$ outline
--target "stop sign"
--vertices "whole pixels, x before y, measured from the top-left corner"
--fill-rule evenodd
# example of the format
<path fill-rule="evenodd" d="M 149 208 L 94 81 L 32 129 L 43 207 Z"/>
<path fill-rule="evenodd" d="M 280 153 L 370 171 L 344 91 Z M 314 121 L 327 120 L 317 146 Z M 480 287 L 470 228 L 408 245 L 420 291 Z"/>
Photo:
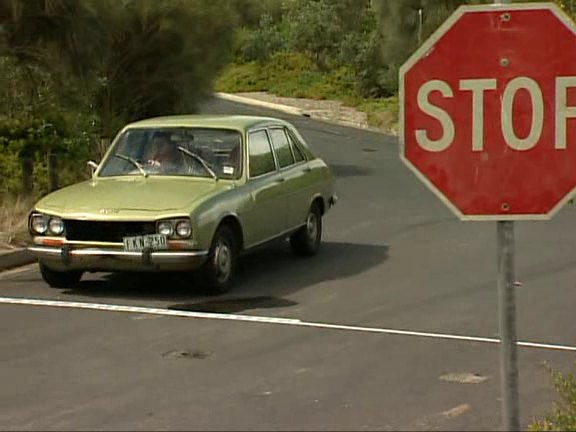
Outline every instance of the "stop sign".
<path fill-rule="evenodd" d="M 576 188 L 576 31 L 574 23 L 554 4 L 495 5 L 459 8 L 400 69 L 400 138 L 402 159 L 462 220 L 488 220 L 547 219 L 569 199 Z"/>

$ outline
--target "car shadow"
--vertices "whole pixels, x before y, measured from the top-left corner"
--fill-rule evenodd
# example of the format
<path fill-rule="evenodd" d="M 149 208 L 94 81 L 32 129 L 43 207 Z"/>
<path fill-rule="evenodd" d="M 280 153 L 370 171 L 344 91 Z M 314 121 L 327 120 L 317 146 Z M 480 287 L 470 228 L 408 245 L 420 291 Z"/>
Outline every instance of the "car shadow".
<path fill-rule="evenodd" d="M 121 273 L 107 274 L 97 279 L 86 278 L 74 287 L 64 290 L 63 295 L 97 298 L 154 301 L 171 303 L 170 309 L 186 310 L 200 312 L 233 313 L 256 308 L 283 308 L 296 305 L 296 303 L 284 298 L 294 292 L 309 288 L 319 283 L 346 278 L 365 272 L 387 260 L 389 247 L 385 246 L 332 242 L 324 242 L 318 255 L 310 258 L 299 258 L 292 255 L 286 242 L 275 242 L 243 256 L 241 260 L 238 274 L 233 289 L 227 294 L 216 296 L 205 296 L 200 275 L 191 273 L 155 273 L 139 274 Z"/>

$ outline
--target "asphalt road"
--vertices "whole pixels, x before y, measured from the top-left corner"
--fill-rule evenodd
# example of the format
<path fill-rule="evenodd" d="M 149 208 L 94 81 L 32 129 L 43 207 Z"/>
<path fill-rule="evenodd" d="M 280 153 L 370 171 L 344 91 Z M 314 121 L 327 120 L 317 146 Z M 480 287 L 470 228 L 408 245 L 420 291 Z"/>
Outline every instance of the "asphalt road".
<path fill-rule="evenodd" d="M 498 338 L 495 223 L 459 222 L 400 162 L 395 138 L 230 103 L 214 102 L 206 105 L 205 112 L 273 114 L 293 120 L 315 151 L 327 160 L 338 176 L 339 203 L 325 218 L 324 242 L 320 256 L 307 260 L 292 258 L 285 244 L 275 244 L 245 258 L 236 291 L 214 299 L 200 296 L 191 281 L 179 277 L 135 278 L 97 274 L 86 277 L 77 289 L 52 291 L 43 283 L 35 266 L 0 275 L 0 296 L 155 308 L 156 315 L 145 309 L 100 310 L 0 303 L 0 428 L 7 430 L 498 430 L 500 425 L 499 345 L 471 340 L 448 339 L 452 336 Z M 519 340 L 575 347 L 576 209 L 568 206 L 551 221 L 517 223 L 518 334 Z M 521 414 L 523 426 L 549 409 L 554 398 L 546 366 L 562 371 L 571 371 L 576 353 L 559 349 L 519 348 Z M 420 334 L 392 333 L 396 330 L 434 333 L 427 338 Z M 162 315 L 162 311 L 184 311 L 180 317 Z M 262 317 L 262 322 L 242 320 L 246 317 Z M 209 312 L 221 315 L 196 315 L 192 312 Z M 342 329 L 331 324 L 357 327 Z"/>

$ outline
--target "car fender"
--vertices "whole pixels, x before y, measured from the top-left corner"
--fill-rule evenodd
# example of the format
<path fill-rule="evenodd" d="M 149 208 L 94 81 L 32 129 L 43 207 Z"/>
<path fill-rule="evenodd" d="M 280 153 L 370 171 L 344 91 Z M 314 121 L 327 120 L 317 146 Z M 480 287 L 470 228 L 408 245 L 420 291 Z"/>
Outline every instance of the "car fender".
<path fill-rule="evenodd" d="M 191 219 L 195 232 L 194 239 L 197 246 L 202 249 L 209 249 L 216 231 L 224 219 L 228 217 L 233 217 L 238 223 L 241 228 L 243 227 L 239 211 L 244 201 L 240 193 L 236 190 L 229 190 L 225 193 L 212 197 L 204 202 L 197 208 L 191 212 Z"/>

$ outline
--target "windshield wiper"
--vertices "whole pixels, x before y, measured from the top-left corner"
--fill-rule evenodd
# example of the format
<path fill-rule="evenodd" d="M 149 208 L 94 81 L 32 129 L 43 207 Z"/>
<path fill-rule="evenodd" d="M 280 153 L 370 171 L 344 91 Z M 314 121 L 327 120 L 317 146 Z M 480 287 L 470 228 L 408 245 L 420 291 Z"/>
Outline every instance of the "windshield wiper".
<path fill-rule="evenodd" d="M 140 163 L 139 163 L 134 159 L 125 155 L 119 153 L 115 153 L 114 156 L 127 161 L 133 164 L 140 172 L 145 177 L 149 176 Z"/>
<path fill-rule="evenodd" d="M 217 175 L 204 159 L 195 153 L 187 149 L 180 146 L 176 147 L 182 152 L 193 158 L 199 162 L 205 169 L 214 179 L 214 180 L 218 181 L 219 179 Z"/>

